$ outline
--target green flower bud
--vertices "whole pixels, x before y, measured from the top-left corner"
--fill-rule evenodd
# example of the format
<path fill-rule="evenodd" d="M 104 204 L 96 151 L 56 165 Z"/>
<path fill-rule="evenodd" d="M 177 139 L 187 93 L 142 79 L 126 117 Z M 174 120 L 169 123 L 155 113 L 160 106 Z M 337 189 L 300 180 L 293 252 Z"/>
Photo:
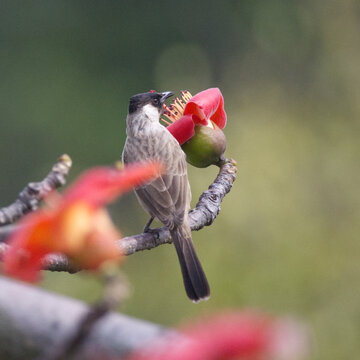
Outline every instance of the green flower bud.
<path fill-rule="evenodd" d="M 207 167 L 213 164 L 216 165 L 221 165 L 225 160 L 224 154 L 226 146 L 226 139 L 222 130 L 213 122 L 210 120 L 208 126 L 198 125 L 195 126 L 195 135 L 188 141 L 181 146 L 186 155 L 187 162 L 196 167 L 203 168 Z"/>

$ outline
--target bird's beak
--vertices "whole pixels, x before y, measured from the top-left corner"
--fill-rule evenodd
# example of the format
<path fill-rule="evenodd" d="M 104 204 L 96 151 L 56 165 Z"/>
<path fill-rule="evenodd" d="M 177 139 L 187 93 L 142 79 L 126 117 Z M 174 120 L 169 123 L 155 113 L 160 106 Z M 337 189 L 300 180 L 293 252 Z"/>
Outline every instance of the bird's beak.
<path fill-rule="evenodd" d="M 162 92 L 161 95 L 162 95 L 161 98 L 161 102 L 164 103 L 165 103 L 165 100 L 170 97 L 174 95 L 174 93 L 170 91 L 168 92 Z"/>

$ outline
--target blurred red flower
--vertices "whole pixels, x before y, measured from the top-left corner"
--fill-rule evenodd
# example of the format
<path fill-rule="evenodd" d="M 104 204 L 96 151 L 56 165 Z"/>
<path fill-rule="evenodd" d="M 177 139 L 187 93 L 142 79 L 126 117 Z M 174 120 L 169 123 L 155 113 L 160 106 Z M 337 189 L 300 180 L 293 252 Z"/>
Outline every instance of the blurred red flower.
<path fill-rule="evenodd" d="M 4 254 L 3 265 L 3 271 L 7 274 L 21 279 L 25 281 L 33 282 L 39 279 L 43 259 L 45 255 L 55 252 L 63 253 L 73 260 L 75 264 L 83 268 L 95 270 L 107 260 L 119 260 L 120 256 L 115 240 L 120 239 L 120 234 L 114 226 L 104 206 L 122 194 L 158 176 L 161 171 L 161 164 L 149 162 L 147 163 L 131 165 L 122 170 L 114 168 L 101 167 L 92 169 L 86 172 L 60 197 L 48 199 L 49 206 L 36 212 L 26 215 L 18 224 L 18 230 L 11 235 L 9 241 L 10 249 Z"/>
<path fill-rule="evenodd" d="M 134 354 L 127 360 L 236 360 L 286 360 L 305 359 L 307 352 L 307 339 L 304 329 L 296 323 L 287 319 L 275 319 L 269 316 L 254 312 L 229 312 L 198 323 L 183 329 L 183 336 L 174 335 L 167 339 Z"/>

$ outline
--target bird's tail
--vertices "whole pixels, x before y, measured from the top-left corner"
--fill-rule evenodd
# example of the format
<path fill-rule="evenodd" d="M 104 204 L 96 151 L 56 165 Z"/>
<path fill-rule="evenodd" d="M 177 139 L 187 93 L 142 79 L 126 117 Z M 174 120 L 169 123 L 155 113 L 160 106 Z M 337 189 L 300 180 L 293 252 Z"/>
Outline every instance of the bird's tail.
<path fill-rule="evenodd" d="M 191 231 L 188 224 L 184 222 L 184 224 L 171 230 L 171 235 L 176 249 L 180 264 L 184 283 L 187 295 L 193 302 L 197 302 L 208 299 L 210 295 L 210 289 L 205 275 L 194 248 L 191 236 Z"/>

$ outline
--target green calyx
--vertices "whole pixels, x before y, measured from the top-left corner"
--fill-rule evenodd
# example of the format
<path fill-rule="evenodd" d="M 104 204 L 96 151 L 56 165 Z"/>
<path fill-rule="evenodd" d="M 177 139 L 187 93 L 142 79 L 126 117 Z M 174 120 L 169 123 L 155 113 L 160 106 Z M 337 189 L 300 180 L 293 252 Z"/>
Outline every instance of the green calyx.
<path fill-rule="evenodd" d="M 196 167 L 203 168 L 207 167 L 212 164 L 216 165 L 220 165 L 225 159 L 223 155 L 226 147 L 226 139 L 224 134 L 218 126 L 210 120 L 210 124 L 208 126 L 198 125 L 195 126 L 195 135 L 188 141 L 182 145 L 182 149 L 186 154 L 187 162 Z"/>

